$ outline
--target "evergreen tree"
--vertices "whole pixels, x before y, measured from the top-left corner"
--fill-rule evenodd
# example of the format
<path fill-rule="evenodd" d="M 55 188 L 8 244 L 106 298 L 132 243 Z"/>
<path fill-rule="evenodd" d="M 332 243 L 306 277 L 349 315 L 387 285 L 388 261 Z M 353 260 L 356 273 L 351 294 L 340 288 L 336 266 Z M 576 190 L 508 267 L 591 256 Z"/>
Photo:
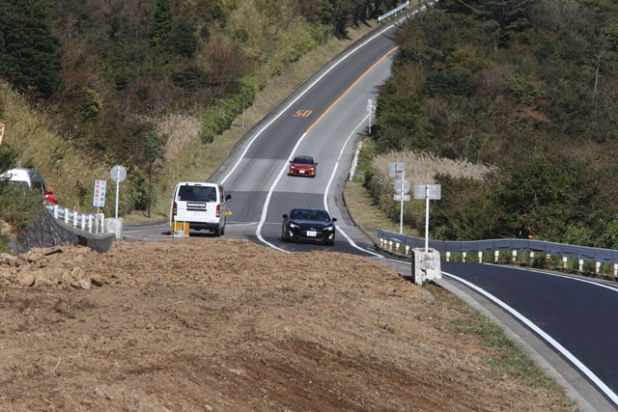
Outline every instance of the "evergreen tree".
<path fill-rule="evenodd" d="M 170 40 L 173 28 L 173 22 L 171 14 L 171 0 L 157 0 L 156 5 L 156 9 L 154 19 L 154 33 L 152 38 L 152 42 L 155 49 L 162 50 L 166 48 Z"/>
<path fill-rule="evenodd" d="M 6 79 L 21 91 L 31 90 L 47 99 L 62 86 L 62 51 L 59 39 L 52 33 L 51 14 L 48 3 L 44 0 L 0 0 L 0 65 L 0 77 Z"/>

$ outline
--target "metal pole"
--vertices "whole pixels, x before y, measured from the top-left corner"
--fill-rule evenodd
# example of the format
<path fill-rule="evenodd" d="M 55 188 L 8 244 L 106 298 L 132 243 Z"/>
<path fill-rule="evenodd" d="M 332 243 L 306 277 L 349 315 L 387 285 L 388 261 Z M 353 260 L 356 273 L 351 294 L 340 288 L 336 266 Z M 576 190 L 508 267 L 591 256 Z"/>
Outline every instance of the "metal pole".
<path fill-rule="evenodd" d="M 426 209 L 425 230 L 425 250 L 426 254 L 428 252 L 429 224 L 429 185 L 425 185 L 425 189 Z"/>
<path fill-rule="evenodd" d="M 403 198 L 404 194 L 405 174 L 405 168 L 402 172 L 401 183 L 401 189 L 400 194 L 401 198 L 400 203 L 400 234 L 403 234 L 403 207 L 404 203 Z"/>
<path fill-rule="evenodd" d="M 118 219 L 118 212 L 119 194 L 119 181 L 120 169 L 119 167 L 117 171 L 116 188 L 116 196 L 115 215 L 115 219 Z"/>

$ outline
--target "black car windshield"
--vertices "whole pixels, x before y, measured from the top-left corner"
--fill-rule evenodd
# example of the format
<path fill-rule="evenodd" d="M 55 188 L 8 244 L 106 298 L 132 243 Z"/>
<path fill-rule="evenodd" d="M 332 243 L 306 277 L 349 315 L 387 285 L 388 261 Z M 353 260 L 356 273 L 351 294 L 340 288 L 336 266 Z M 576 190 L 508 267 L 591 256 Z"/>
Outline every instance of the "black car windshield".
<path fill-rule="evenodd" d="M 293 163 L 300 164 L 313 164 L 314 162 L 312 158 L 306 157 L 296 157 L 295 159 L 294 157 Z"/>
<path fill-rule="evenodd" d="M 329 214 L 325 210 L 303 209 L 295 209 L 291 211 L 290 216 L 291 219 L 300 220 L 308 220 L 328 222 L 331 220 Z"/>
<path fill-rule="evenodd" d="M 216 202 L 217 199 L 216 194 L 216 188 L 211 186 L 201 186 L 185 185 L 180 187 L 179 194 L 179 200 L 186 201 Z"/>

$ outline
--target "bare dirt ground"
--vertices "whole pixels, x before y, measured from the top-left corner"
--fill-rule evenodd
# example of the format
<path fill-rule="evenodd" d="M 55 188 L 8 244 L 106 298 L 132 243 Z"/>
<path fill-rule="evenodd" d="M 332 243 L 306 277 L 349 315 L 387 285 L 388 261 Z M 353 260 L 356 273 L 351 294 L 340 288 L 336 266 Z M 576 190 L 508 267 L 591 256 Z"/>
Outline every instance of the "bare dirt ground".
<path fill-rule="evenodd" d="M 576 410 L 573 406 L 556 405 L 546 393 L 515 378 L 493 372 L 486 366 L 488 357 L 497 356 L 473 334 L 456 333 L 450 324 L 464 315 L 383 266 L 358 256 L 317 252 L 282 254 L 246 241 L 177 239 L 161 243 L 118 242 L 109 253 L 99 254 L 83 247 L 65 246 L 37 250 L 17 256 L 2 255 L 0 263 L 0 411 L 520 411 Z"/>

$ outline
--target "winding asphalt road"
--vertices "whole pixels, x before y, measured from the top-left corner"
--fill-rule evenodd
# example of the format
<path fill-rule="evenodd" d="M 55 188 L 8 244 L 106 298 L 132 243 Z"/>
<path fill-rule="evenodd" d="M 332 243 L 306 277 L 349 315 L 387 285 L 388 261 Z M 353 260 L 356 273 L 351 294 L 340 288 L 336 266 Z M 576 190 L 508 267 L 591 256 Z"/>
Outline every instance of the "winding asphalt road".
<path fill-rule="evenodd" d="M 320 250 L 359 254 L 377 259 L 404 274 L 410 271 L 409 263 L 384 257 L 375 252 L 372 240 L 359 231 L 347 213 L 342 194 L 357 143 L 369 125 L 368 99 L 376 100 L 379 88 L 390 75 L 391 58 L 396 49 L 389 37 L 397 28 L 392 25 L 383 28 L 358 43 L 317 73 L 297 90 L 272 113 L 249 131 L 210 180 L 224 184 L 227 192 L 232 195 L 226 237 L 249 239 L 284 252 Z M 549 273 L 488 265 L 443 263 L 444 276 L 440 283 L 504 326 L 509 334 L 567 390 L 584 411 L 618 411 L 618 332 L 618 292 L 614 286 Z M 296 206 L 328 209 L 338 220 L 336 246 L 285 243 L 280 240 L 282 214 Z M 316 178 L 287 177 L 288 160 L 298 154 L 313 155 L 319 163 Z M 169 226 L 161 225 L 148 227 L 126 226 L 124 233 L 128 240 L 161 240 L 170 238 Z M 192 238 L 212 238 L 209 234 L 191 232 Z"/>

